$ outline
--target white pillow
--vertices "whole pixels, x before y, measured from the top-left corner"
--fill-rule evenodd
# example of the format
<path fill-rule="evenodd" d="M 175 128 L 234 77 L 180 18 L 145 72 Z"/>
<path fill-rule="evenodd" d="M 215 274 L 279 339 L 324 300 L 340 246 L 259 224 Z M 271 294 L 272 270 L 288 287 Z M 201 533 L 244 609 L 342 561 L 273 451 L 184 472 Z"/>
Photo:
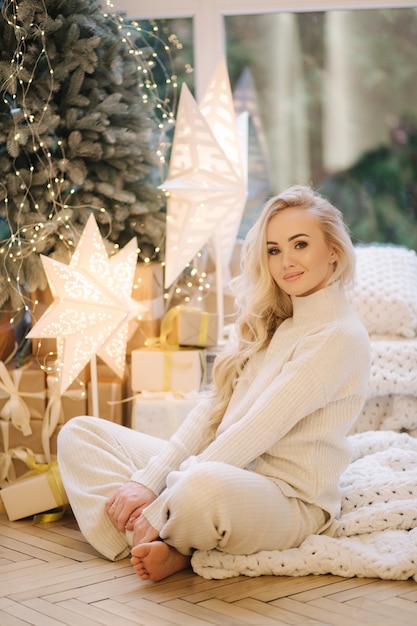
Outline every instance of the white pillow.
<path fill-rule="evenodd" d="M 355 285 L 347 290 L 348 299 L 370 334 L 383 335 L 392 335 L 412 338 L 417 335 L 417 256 L 416 252 L 400 246 L 371 244 L 356 247 L 356 274 Z"/>

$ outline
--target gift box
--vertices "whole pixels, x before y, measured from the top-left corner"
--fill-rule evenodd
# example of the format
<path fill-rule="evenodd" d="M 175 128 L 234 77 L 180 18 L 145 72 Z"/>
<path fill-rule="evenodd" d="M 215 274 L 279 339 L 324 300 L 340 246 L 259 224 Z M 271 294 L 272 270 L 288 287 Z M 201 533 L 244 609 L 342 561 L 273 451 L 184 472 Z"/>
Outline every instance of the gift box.
<path fill-rule="evenodd" d="M 146 341 L 150 337 L 159 336 L 161 319 L 164 313 L 163 282 L 163 269 L 160 263 L 140 263 L 136 266 L 132 292 L 132 299 L 138 303 L 137 316 L 129 322 L 128 333 L 128 338 L 126 350 L 128 356 L 132 350 L 144 346 Z"/>
<path fill-rule="evenodd" d="M 200 391 L 205 384 L 206 376 L 206 349 L 145 347 L 131 351 L 131 387 L 134 392 L 145 391 L 168 391 L 181 392 Z"/>
<path fill-rule="evenodd" d="M 99 376 L 97 384 L 98 388 L 98 407 L 99 417 L 120 424 L 126 424 L 125 413 L 125 404 L 122 402 L 125 397 L 125 381 L 115 376 Z M 94 415 L 92 392 L 92 385 L 90 381 L 88 385 L 88 415 Z"/>
<path fill-rule="evenodd" d="M 29 470 L 26 461 L 29 453 L 36 458 L 37 462 L 48 463 L 57 455 L 57 438 L 61 426 L 57 426 L 54 430 L 52 434 L 49 433 L 48 424 L 45 420 L 33 420 L 31 424 L 31 433 L 25 436 L 22 432 L 13 427 L 10 422 L 0 421 L 0 450 L 4 457 L 8 454 L 11 458 L 12 468 L 9 474 L 13 479 L 21 476 Z M 18 450 L 21 454 L 13 454 Z"/>
<path fill-rule="evenodd" d="M 46 471 L 32 472 L 26 477 L 21 478 L 10 485 L 5 487 L 0 491 L 0 495 L 9 520 L 12 521 L 64 507 L 68 502 L 59 474 L 57 464 L 53 462 Z"/>
<path fill-rule="evenodd" d="M 154 337 L 159 335 L 160 331 L 161 319 L 156 319 L 154 320 L 130 320 L 128 326 L 128 340 L 126 346 L 126 355 L 129 356 L 133 350 L 144 346 L 149 338 Z"/>
<path fill-rule="evenodd" d="M 31 434 L 31 418 L 39 419 L 43 419 L 46 405 L 46 382 L 45 373 L 34 361 L 17 368 L 13 362 L 6 368 L 3 362 L 0 362 L 0 418 L 7 420 L 12 422 L 15 428 L 22 431 L 25 436 Z"/>
<path fill-rule="evenodd" d="M 132 409 L 130 426 L 134 430 L 165 439 L 169 439 L 181 424 L 190 411 L 194 408 L 201 398 L 200 394 L 196 392 L 192 392 L 185 394 L 175 394 L 171 392 L 144 392 L 135 396 Z"/>
<path fill-rule="evenodd" d="M 172 345 L 188 346 L 193 347 L 211 347 L 217 345 L 218 327 L 218 315 L 204 311 L 195 307 L 191 307 L 179 305 L 170 309 L 163 318 L 161 325 L 161 334 L 168 343 Z"/>
<path fill-rule="evenodd" d="M 51 373 L 46 376 L 47 390 L 47 404 L 44 418 L 48 421 L 50 434 L 52 434 L 58 424 L 63 424 L 74 417 L 87 414 L 87 378 L 84 373 L 71 384 L 64 393 L 60 394 L 59 384 L 59 380 L 56 375 Z"/>

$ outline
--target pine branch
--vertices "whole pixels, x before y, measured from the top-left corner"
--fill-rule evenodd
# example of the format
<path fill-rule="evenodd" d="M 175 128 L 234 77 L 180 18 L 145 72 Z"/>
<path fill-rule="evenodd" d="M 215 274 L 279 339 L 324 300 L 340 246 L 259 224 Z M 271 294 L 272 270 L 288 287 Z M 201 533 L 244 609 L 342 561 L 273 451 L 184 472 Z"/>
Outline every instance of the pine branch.
<path fill-rule="evenodd" d="M 103 12 L 100 0 L 4 0 L 0 17 L 0 217 L 6 220 L 10 233 L 1 246 L 0 279 L 3 294 L 15 302 L 26 282 L 32 290 L 43 283 L 39 253 L 62 257 L 64 250 L 70 254 L 91 211 L 95 213 L 103 235 L 120 248 L 134 235 L 143 254 L 157 260 L 163 249 L 165 222 L 164 199 L 157 189 L 160 179 L 156 155 L 151 140 L 153 128 L 157 129 L 156 108 L 148 73 L 142 73 L 130 46 L 142 46 L 140 59 L 146 69 L 146 58 L 153 67 L 152 47 L 145 41 L 143 33 L 128 44 L 119 18 Z"/>

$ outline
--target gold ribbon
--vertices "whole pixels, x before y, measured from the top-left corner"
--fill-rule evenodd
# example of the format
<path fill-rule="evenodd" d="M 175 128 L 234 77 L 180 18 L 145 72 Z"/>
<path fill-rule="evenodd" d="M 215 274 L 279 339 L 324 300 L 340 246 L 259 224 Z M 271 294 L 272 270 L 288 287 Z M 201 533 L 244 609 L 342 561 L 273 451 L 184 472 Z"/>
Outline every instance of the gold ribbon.
<path fill-rule="evenodd" d="M 198 347 L 204 347 L 207 342 L 209 327 L 209 313 L 201 311 L 201 315 L 200 324 L 200 328 L 198 338 Z"/>
<path fill-rule="evenodd" d="M 181 313 L 186 313 L 197 314 L 200 319 L 200 323 L 196 346 L 194 347 L 204 347 L 206 343 L 208 335 L 210 318 L 210 314 L 196 307 L 182 305 L 178 305 L 168 310 L 161 322 L 161 327 L 160 336 L 157 338 L 152 338 L 145 342 L 145 346 L 152 345 L 152 342 L 157 343 L 162 346 L 173 346 L 178 349 L 179 343 L 170 342 L 168 338 L 171 333 L 175 330 L 175 326 L 177 319 Z"/>
<path fill-rule="evenodd" d="M 58 510 L 53 512 L 37 514 L 33 518 L 35 523 L 49 523 L 61 519 L 65 512 L 68 501 L 59 472 L 57 460 L 46 464 L 37 464 L 34 459 L 29 458 L 28 467 L 32 468 L 29 472 L 21 477 L 46 473 L 46 478 Z"/>
<path fill-rule="evenodd" d="M 184 370 L 192 368 L 192 362 L 175 361 L 173 352 L 192 350 L 198 349 L 198 346 L 181 346 L 177 343 L 169 343 L 168 336 L 174 329 L 177 318 L 181 312 L 186 311 L 198 313 L 201 317 L 200 329 L 198 339 L 199 345 L 204 346 L 207 338 L 209 326 L 209 314 L 196 307 L 189 307 L 182 305 L 178 305 L 168 310 L 161 322 L 161 331 L 159 337 L 150 337 L 145 342 L 144 349 L 154 350 L 163 352 L 163 391 L 169 391 L 172 386 L 172 371 L 174 367 L 178 369 Z M 202 366 L 202 378 L 204 378 L 204 369 Z"/>
<path fill-rule="evenodd" d="M 145 346 L 145 349 L 161 352 L 163 359 L 163 369 L 162 376 L 163 378 L 162 383 L 163 391 L 169 391 L 172 386 L 172 374 L 173 368 L 184 370 L 192 368 L 192 363 L 180 361 L 174 359 L 174 352 L 183 351 L 188 351 L 188 348 L 180 348 L 179 346 L 169 345 L 162 346 L 161 345 L 154 344 L 150 346 Z"/>
<path fill-rule="evenodd" d="M 164 351 L 163 381 L 163 390 L 166 391 L 170 390 L 172 387 L 172 376 L 173 368 L 184 370 L 192 368 L 192 363 L 174 360 L 174 355 L 173 351 Z"/>
<path fill-rule="evenodd" d="M 27 392 L 19 391 L 19 386 L 24 368 L 12 370 L 15 380 L 13 380 L 4 363 L 0 361 L 0 398 L 7 398 L 6 402 L 0 411 L 0 417 L 11 421 L 16 428 L 22 432 L 24 436 L 29 436 L 32 432 L 30 421 L 31 416 L 29 408 L 23 397 L 41 399 L 45 398 L 46 392 L 44 389 L 37 392 Z M 43 417 L 40 413 L 38 417 Z"/>
<path fill-rule="evenodd" d="M 197 349 L 176 346 L 172 345 L 162 347 L 155 344 L 153 345 L 144 347 L 145 350 L 151 350 L 160 352 L 163 357 L 162 386 L 162 391 L 170 391 L 172 388 L 172 377 L 173 369 L 186 370 L 192 369 L 193 365 L 191 361 L 186 362 L 175 359 L 174 352 L 187 352 L 194 351 Z M 201 375 L 202 381 L 204 377 L 204 368 L 201 359 L 201 354 L 200 357 L 200 362 L 202 375 Z"/>

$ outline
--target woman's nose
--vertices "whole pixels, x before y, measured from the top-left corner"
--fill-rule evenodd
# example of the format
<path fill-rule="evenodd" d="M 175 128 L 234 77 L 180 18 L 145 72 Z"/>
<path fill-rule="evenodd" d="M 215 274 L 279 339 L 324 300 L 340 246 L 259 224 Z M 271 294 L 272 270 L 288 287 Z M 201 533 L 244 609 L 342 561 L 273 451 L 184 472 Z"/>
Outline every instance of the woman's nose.
<path fill-rule="evenodd" d="M 288 252 L 283 252 L 282 255 L 282 259 L 283 265 L 285 268 L 294 266 L 293 256 L 292 255 L 290 251 Z"/>

